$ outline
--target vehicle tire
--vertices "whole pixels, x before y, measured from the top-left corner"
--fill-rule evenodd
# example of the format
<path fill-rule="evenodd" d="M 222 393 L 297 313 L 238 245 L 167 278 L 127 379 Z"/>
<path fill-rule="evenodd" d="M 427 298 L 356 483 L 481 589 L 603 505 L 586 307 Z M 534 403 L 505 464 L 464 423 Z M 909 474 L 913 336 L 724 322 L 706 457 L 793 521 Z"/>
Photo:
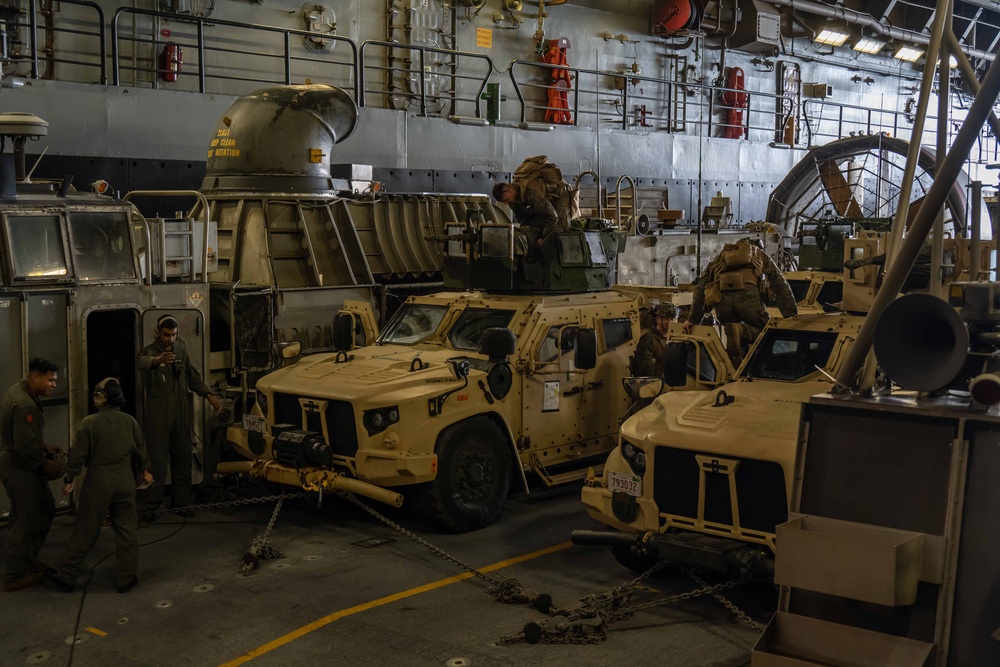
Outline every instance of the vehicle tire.
<path fill-rule="evenodd" d="M 658 562 L 657 558 L 649 554 L 644 554 L 638 553 L 627 545 L 612 545 L 612 553 L 619 564 L 637 573 L 644 573 L 652 567 Z"/>
<path fill-rule="evenodd" d="M 508 494 L 511 475 L 510 454 L 503 434 L 495 423 L 485 417 L 477 417 L 455 425 L 443 431 L 437 446 L 438 464 L 437 476 L 434 481 L 418 486 L 411 495 L 413 510 L 419 518 L 432 525 L 453 532 L 467 532 L 484 527 L 497 519 Z"/>

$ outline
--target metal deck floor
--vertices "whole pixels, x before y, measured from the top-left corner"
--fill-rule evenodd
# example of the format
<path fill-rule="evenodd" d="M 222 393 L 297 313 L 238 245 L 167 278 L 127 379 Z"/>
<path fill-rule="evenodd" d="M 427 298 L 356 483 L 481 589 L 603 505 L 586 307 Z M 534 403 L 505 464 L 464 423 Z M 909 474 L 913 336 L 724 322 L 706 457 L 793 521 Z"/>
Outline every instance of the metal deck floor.
<path fill-rule="evenodd" d="M 739 667 L 748 664 L 757 633 L 709 596 L 641 612 L 612 627 L 606 642 L 591 645 L 499 644 L 500 638 L 543 616 L 528 606 L 500 604 L 484 593 L 486 587 L 478 579 L 461 577 L 457 567 L 342 500 L 327 498 L 321 510 L 306 500 L 286 502 L 271 538 L 286 558 L 266 562 L 250 576 L 240 575 L 240 557 L 252 538 L 262 532 L 273 505 L 236 508 L 230 513 L 203 511 L 187 521 L 169 515 L 140 530 L 140 544 L 167 538 L 140 549 L 140 584 L 127 595 L 116 594 L 111 557 L 97 567 L 85 598 L 72 664 L 79 666 L 132 665 L 387 665 L 442 666 L 461 658 L 467 666 L 652 665 Z M 584 513 L 576 491 L 512 496 L 497 524 L 469 535 L 437 535 L 397 510 L 389 516 L 475 567 L 531 556 L 494 571 L 518 579 L 526 587 L 551 594 L 557 607 L 572 607 L 583 594 L 604 592 L 631 576 L 604 548 L 567 546 L 573 528 L 599 528 Z M 45 587 L 0 595 L 0 665 L 67 665 L 83 582 L 71 596 Z M 759 623 L 766 624 L 775 604 L 772 586 L 760 585 L 726 593 Z M 696 584 L 679 572 L 669 570 L 654 577 L 635 602 L 696 588 Z M 57 517 L 42 558 L 51 563 L 69 536 L 72 516 Z M 87 566 L 114 549 L 112 531 L 105 528 Z M 387 540 L 378 546 L 358 545 L 371 537 Z"/>

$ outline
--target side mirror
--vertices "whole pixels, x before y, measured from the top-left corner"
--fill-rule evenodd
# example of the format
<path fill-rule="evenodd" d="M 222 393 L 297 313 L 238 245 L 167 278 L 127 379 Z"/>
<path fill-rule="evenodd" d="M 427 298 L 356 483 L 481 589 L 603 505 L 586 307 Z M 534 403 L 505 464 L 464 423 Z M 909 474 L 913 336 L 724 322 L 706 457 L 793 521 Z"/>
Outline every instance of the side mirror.
<path fill-rule="evenodd" d="M 664 383 L 671 387 L 682 387 L 686 385 L 688 380 L 687 365 L 687 360 L 691 350 L 696 346 L 692 342 L 671 342 L 665 347 L 661 357 L 661 365 Z"/>
<path fill-rule="evenodd" d="M 575 365 L 577 369 L 587 370 L 595 368 L 597 364 L 597 339 L 596 330 L 589 328 L 579 328 L 576 333 L 575 348 Z"/>
<path fill-rule="evenodd" d="M 354 347 L 354 317 L 350 313 L 344 312 L 340 312 L 334 318 L 332 330 L 332 340 L 334 349 L 338 351 L 351 351 Z"/>
<path fill-rule="evenodd" d="M 491 327 L 484 330 L 481 335 L 480 339 L 478 352 L 482 355 L 487 356 L 491 362 L 498 362 L 505 361 L 507 357 L 515 354 L 516 350 L 516 338 L 512 331 L 506 328 L 496 327 Z"/>
<path fill-rule="evenodd" d="M 292 342 L 280 342 L 276 344 L 280 355 L 285 360 L 297 358 L 301 353 L 301 343 L 297 341 Z"/>
<path fill-rule="evenodd" d="M 447 362 L 452 366 L 452 370 L 456 378 L 461 379 L 466 379 L 470 373 L 471 365 L 469 359 L 462 357 L 458 358 L 448 359 Z"/>

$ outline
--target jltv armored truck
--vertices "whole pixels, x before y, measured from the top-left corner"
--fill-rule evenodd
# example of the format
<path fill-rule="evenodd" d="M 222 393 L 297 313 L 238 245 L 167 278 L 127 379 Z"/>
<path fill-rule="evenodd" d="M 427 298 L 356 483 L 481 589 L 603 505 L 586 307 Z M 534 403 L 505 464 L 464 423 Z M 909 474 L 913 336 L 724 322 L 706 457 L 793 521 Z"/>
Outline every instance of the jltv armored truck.
<path fill-rule="evenodd" d="M 837 314 L 807 314 L 769 322 L 739 370 L 737 379 L 707 391 L 674 391 L 663 394 L 623 424 L 620 444 L 610 455 L 602 473 L 589 476 L 581 498 L 590 516 L 622 533 L 585 533 L 574 537 L 581 542 L 610 544 L 617 559 L 631 569 L 646 569 L 659 557 L 723 570 L 765 567 L 775 544 L 775 526 L 786 520 L 793 484 L 800 403 L 829 388 L 864 318 Z M 712 373 L 711 355 L 698 343 L 672 348 L 683 352 L 679 359 L 690 372 Z"/>
<path fill-rule="evenodd" d="M 620 234 L 597 227 L 550 235 L 536 251 L 515 251 L 517 229 L 509 225 L 467 223 L 447 230 L 446 281 L 491 289 L 410 297 L 384 328 L 374 345 L 349 350 L 351 335 L 362 330 L 364 308 L 347 316 L 348 344 L 335 353 L 311 355 L 257 382 L 258 417 L 229 430 L 229 439 L 242 454 L 257 460 L 249 468 L 261 477 L 311 488 L 344 489 L 397 505 L 404 498 L 424 519 L 452 531 L 475 530 L 497 519 L 513 479 L 526 488 L 530 474 L 550 485 L 584 478 L 588 463 L 598 463 L 616 443 L 619 420 L 629 406 L 622 382 L 639 335 L 638 297 L 611 290 L 615 257 L 623 239 Z"/>

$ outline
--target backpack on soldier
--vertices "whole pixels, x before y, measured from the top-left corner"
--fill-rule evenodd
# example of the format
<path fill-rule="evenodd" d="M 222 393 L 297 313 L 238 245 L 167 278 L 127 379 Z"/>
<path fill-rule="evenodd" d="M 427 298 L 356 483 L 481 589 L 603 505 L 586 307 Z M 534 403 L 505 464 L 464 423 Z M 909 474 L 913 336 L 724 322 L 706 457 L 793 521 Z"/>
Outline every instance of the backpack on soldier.
<path fill-rule="evenodd" d="M 513 177 L 513 183 L 519 186 L 524 194 L 533 193 L 551 202 L 559 215 L 566 218 L 562 222 L 567 223 L 571 220 L 580 217 L 579 200 L 579 191 L 570 187 L 564 180 L 561 170 L 558 166 L 548 160 L 546 155 L 527 157 L 515 171 Z"/>

